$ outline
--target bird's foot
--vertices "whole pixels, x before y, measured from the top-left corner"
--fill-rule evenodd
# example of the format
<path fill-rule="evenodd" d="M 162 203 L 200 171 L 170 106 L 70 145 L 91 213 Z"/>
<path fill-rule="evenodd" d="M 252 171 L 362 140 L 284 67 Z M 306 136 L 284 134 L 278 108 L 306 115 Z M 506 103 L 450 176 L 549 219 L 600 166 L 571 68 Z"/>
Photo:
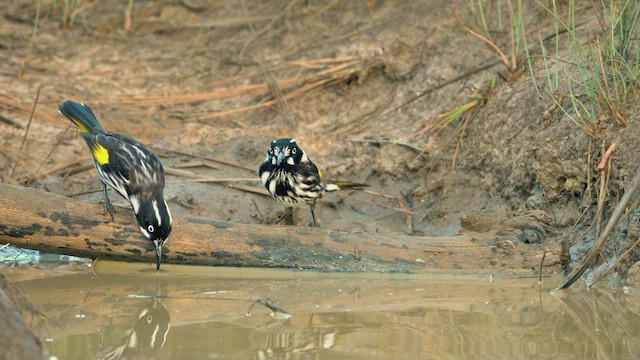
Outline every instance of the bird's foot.
<path fill-rule="evenodd" d="M 115 209 L 111 203 L 108 199 L 109 198 L 105 198 L 102 202 L 104 209 L 105 213 L 107 213 L 109 214 L 111 218 L 111 222 L 114 222 Z"/>

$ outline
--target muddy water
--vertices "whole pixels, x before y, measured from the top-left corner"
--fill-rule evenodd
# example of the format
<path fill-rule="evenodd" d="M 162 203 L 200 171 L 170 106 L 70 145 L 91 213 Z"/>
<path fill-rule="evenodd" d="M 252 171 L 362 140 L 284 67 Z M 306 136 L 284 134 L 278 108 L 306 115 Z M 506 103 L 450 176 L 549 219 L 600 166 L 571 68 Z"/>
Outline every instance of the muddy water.
<path fill-rule="evenodd" d="M 640 295 L 626 294 L 620 289 L 570 291 L 560 296 L 550 296 L 547 290 L 557 284 L 560 279 L 503 279 L 476 277 L 335 274 L 273 270 L 228 269 L 167 266 L 158 274 L 139 264 L 99 262 L 91 271 L 49 278 L 14 282 L 22 292 L 23 311 L 52 356 L 58 359 L 115 359 L 119 358 L 166 359 L 547 359 L 636 359 L 640 357 Z M 292 315 L 286 316 L 259 303 L 251 307 L 256 298 L 267 298 Z"/>

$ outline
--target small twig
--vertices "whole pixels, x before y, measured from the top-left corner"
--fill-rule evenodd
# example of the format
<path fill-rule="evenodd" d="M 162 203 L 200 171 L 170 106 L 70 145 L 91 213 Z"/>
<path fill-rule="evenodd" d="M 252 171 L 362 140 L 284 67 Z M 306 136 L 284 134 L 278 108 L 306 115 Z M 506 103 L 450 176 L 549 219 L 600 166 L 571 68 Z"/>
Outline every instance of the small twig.
<path fill-rule="evenodd" d="M 475 32 L 463 24 L 457 15 L 455 11 L 455 7 L 452 7 L 451 11 L 453 16 L 460 26 L 466 31 L 480 40 L 484 42 L 492 48 L 496 53 L 504 65 L 511 71 L 513 70 L 511 64 L 509 60 L 501 50 L 492 42 L 482 35 Z"/>
<path fill-rule="evenodd" d="M 484 244 L 486 245 L 479 244 L 481 245 L 428 245 L 426 246 L 433 247 L 444 248 L 448 249 L 455 248 L 474 248 L 487 247 L 491 247 L 495 245 L 488 244 Z M 429 252 L 438 251 L 438 250 L 431 250 L 426 249 L 422 250 L 425 252 Z M 442 250 L 439 250 L 440 251 L 442 252 Z"/>
<path fill-rule="evenodd" d="M 405 220 L 408 231 L 409 234 L 413 234 L 414 231 L 413 226 L 413 219 L 411 214 L 404 214 L 405 216 Z M 404 201 L 400 198 L 396 198 L 397 201 L 401 210 L 408 210 L 407 206 L 406 206 Z"/>
<path fill-rule="evenodd" d="M 381 197 L 394 200 L 396 197 L 379 192 L 374 191 L 366 189 L 363 189 L 359 191 L 361 191 L 365 193 L 380 197 Z"/>
<path fill-rule="evenodd" d="M 367 200 L 358 198 L 344 194 L 344 193 L 337 192 L 332 194 L 336 195 L 336 196 L 367 204 L 384 208 L 396 211 L 405 214 L 415 215 L 416 213 L 413 211 L 380 204 Z"/>
<path fill-rule="evenodd" d="M 21 129 L 23 126 L 15 121 L 5 116 L 0 114 L 0 122 L 5 124 L 9 125 L 18 129 Z"/>
<path fill-rule="evenodd" d="M 225 165 L 245 170 L 250 171 L 253 173 L 256 173 L 256 168 L 250 168 L 240 165 L 229 162 L 204 155 L 201 155 L 188 152 L 179 150 L 164 148 L 154 148 L 154 149 L 173 153 L 206 160 Z"/>
<path fill-rule="evenodd" d="M 205 182 L 218 183 L 236 189 L 244 191 L 268 196 L 270 195 L 266 189 L 255 187 L 257 186 L 252 186 L 234 183 L 233 181 L 254 181 L 256 182 L 260 180 L 256 178 L 230 178 L 224 179 L 214 178 L 203 175 L 197 174 L 186 170 L 182 170 L 169 167 L 165 167 L 165 173 L 169 175 L 179 176 L 186 177 L 196 182 Z"/>
<path fill-rule="evenodd" d="M 58 170 L 62 172 L 63 172 L 65 177 L 70 176 L 76 175 L 94 168 L 94 166 L 93 162 L 92 162 L 79 166 L 72 167 L 67 170 L 65 169 Z M 78 163 L 80 163 L 85 162 L 89 160 L 88 158 L 84 158 L 78 161 Z"/>
<path fill-rule="evenodd" d="M 261 304 L 273 311 L 274 313 L 278 313 L 286 316 L 287 317 L 291 317 L 291 314 L 288 312 L 283 308 L 277 305 L 272 301 L 268 299 L 264 298 L 256 298 L 256 299 L 250 306 L 246 313 L 247 317 L 251 315 L 251 311 L 254 305 L 257 303 Z"/>
<path fill-rule="evenodd" d="M 546 256 L 547 250 L 545 249 L 543 253 L 543 254 L 540 265 L 539 272 L 539 281 L 542 281 L 542 274 L 544 262 Z"/>
<path fill-rule="evenodd" d="M 173 200 L 175 203 L 184 208 L 189 209 L 194 209 L 195 207 L 182 201 L 182 200 L 176 197 Z"/>
<path fill-rule="evenodd" d="M 190 1 L 186 0 L 178 0 L 178 3 L 187 9 L 187 10 L 195 12 L 201 12 L 207 9 L 207 7 L 203 5 L 201 6 L 197 6 L 192 4 Z"/>
<path fill-rule="evenodd" d="M 34 101 L 32 109 L 27 126 L 20 148 L 21 152 L 22 151 L 26 141 L 30 128 L 35 112 L 35 111 L 39 98 L 42 85 L 41 82 L 37 90 L 36 97 Z"/>
<path fill-rule="evenodd" d="M 257 217 L 260 223 L 264 223 L 265 219 L 265 218 L 256 201 L 252 197 L 251 201 L 254 206 L 255 210 L 256 208 Z"/>
<path fill-rule="evenodd" d="M 52 148 L 50 152 L 47 155 L 42 162 L 34 172 L 33 178 L 38 178 L 38 175 L 39 171 L 42 167 L 47 161 L 51 155 L 55 152 L 62 142 L 63 141 L 66 134 L 70 128 L 72 124 L 70 123 L 66 128 L 56 143 Z"/>
<path fill-rule="evenodd" d="M 193 182 L 216 183 L 239 182 L 237 181 L 257 182 L 260 180 L 257 178 L 218 178 L 208 177 L 206 178 L 193 179 L 183 180 L 179 180 L 167 181 L 167 183 L 178 183 Z M 169 175 L 180 176 L 176 174 L 172 171 L 177 169 L 172 169 L 165 174 Z"/>
<path fill-rule="evenodd" d="M 37 176 L 33 176 L 25 178 L 18 183 L 25 185 L 32 183 L 37 181 L 42 178 L 47 176 L 51 176 L 64 173 L 67 177 L 69 175 L 73 175 L 89 170 L 95 166 L 91 163 L 82 166 L 78 166 L 78 165 L 88 161 L 91 158 L 87 157 L 83 157 L 70 163 L 63 165 L 45 172 Z"/>
<path fill-rule="evenodd" d="M 26 142 L 35 111 L 39 98 L 42 85 L 43 84 L 40 84 L 37 90 L 36 97 L 34 101 L 33 106 L 31 111 L 26 129 L 20 146 L 20 151 L 22 151 Z M 15 161 L 11 167 L 9 172 L 9 176 L 12 176 L 18 163 L 18 160 Z M 38 7 L 39 9 L 39 4 Z"/>
<path fill-rule="evenodd" d="M 269 196 L 271 196 L 269 192 L 265 189 L 254 186 L 247 185 L 235 183 L 226 183 L 225 185 L 231 188 L 232 188 L 243 191 L 260 195 Z"/>
<path fill-rule="evenodd" d="M 295 90 L 291 91 L 285 95 L 283 95 L 284 100 L 289 100 L 298 98 L 314 89 L 333 84 L 344 80 L 343 78 L 337 77 L 332 77 L 330 78 L 325 78 L 312 82 L 306 82 Z M 245 112 L 261 108 L 270 107 L 277 104 L 277 100 L 270 100 L 264 101 L 255 104 L 224 110 L 195 117 L 196 119 L 203 120 L 218 118 L 241 112 Z M 348 72 L 345 76 L 353 73 L 357 70 L 353 70 Z"/>
<path fill-rule="evenodd" d="M 613 264 L 603 271 L 592 281 L 591 286 L 597 282 L 604 276 L 612 269 L 616 266 L 640 243 L 640 237 L 636 242 L 619 257 Z"/>
<path fill-rule="evenodd" d="M 587 229 L 582 232 L 582 234 L 574 238 L 574 239 L 570 241 L 569 242 L 567 238 L 567 244 L 568 244 L 567 248 L 569 248 L 574 245 L 579 241 L 580 241 L 585 238 L 595 224 L 596 223 L 596 219 L 592 219 Z M 585 216 L 589 209 L 590 209 L 591 205 L 589 205 L 589 206 L 585 208 L 581 214 L 572 227 L 572 232 L 573 230 L 577 231 L 578 225 L 583 226 L 583 224 L 580 220 Z M 584 222 L 588 221 L 585 217 Z"/>
<path fill-rule="evenodd" d="M 179 296 L 172 296 L 153 294 L 131 294 L 127 295 L 128 298 L 139 299 L 162 299 L 160 300 L 169 299 L 183 299 L 196 300 L 219 301 L 239 301 L 246 302 L 247 300 L 242 298 L 216 297 L 211 297 L 205 295 L 215 294 L 220 294 L 228 291 L 212 291 L 210 292 L 206 292 L 198 293 L 193 295 Z M 206 296 L 198 296 L 200 295 L 204 295 Z"/>
<path fill-rule="evenodd" d="M 362 260 L 361 253 L 362 255 L 362 250 L 359 249 L 356 242 L 353 246 L 353 251 L 349 253 L 350 257 L 351 255 L 355 261 L 360 261 Z"/>
<path fill-rule="evenodd" d="M 379 147 L 382 144 L 387 144 L 398 145 L 409 149 L 419 154 L 423 154 L 424 150 L 416 146 L 409 143 L 403 142 L 386 140 L 376 139 L 361 139 L 363 140 L 355 139 L 346 139 L 346 141 L 356 143 L 365 143 L 372 144 Z"/>
<path fill-rule="evenodd" d="M 124 12 L 124 24 L 123 26 L 125 31 L 127 31 L 131 29 L 132 25 L 132 17 L 134 4 L 134 0 L 128 0 L 127 5 Z"/>
<path fill-rule="evenodd" d="M 79 196 L 91 194 L 98 193 L 102 193 L 102 189 L 98 189 L 100 190 L 92 190 L 80 192 L 69 194 L 66 195 L 67 197 L 72 198 Z"/>
<path fill-rule="evenodd" d="M 18 78 L 24 78 L 25 69 L 27 65 L 28 60 L 30 56 L 36 40 L 38 27 L 40 18 L 41 8 L 41 1 L 37 1 L 36 12 L 33 25 L 30 39 L 28 45 L 25 57 L 24 58 L 18 71 Z"/>
<path fill-rule="evenodd" d="M 598 172 L 602 173 L 605 169 L 607 163 L 612 154 L 616 149 L 618 145 L 618 142 L 614 142 L 606 151 L 602 157 L 602 158 L 597 167 L 598 171 Z"/>
<path fill-rule="evenodd" d="M 215 89 L 203 92 L 169 96 L 165 95 L 155 96 L 128 96 L 124 97 L 114 96 L 113 98 L 116 102 L 115 106 L 122 107 L 146 107 L 166 105 L 173 105 L 219 99 L 233 98 L 237 96 L 247 97 L 254 94 L 255 98 L 261 99 L 270 94 L 269 84 L 264 81 L 259 82 L 255 81 L 248 85 L 235 85 L 246 77 L 230 77 L 207 85 Z M 305 84 L 317 84 L 307 89 L 312 89 L 337 80 L 344 80 L 357 73 L 363 71 L 361 62 L 357 58 L 339 57 L 337 58 L 323 58 L 312 60 L 283 62 L 271 70 L 275 72 L 289 72 L 297 70 L 303 73 L 276 80 L 279 88 L 300 88 Z M 269 102 L 268 106 L 274 105 L 276 102 Z M 253 108 L 247 108 L 238 110 L 245 111 Z M 252 79 L 247 74 L 246 79 Z M 229 83 L 233 87 L 226 87 Z M 221 112 L 222 115 L 229 112 Z"/>
<path fill-rule="evenodd" d="M 187 180 L 182 180 L 166 181 L 176 183 L 181 182 L 202 182 L 221 183 L 242 181 L 255 182 L 259 182 L 259 178 L 216 178 L 198 174 L 185 170 L 178 169 L 171 167 L 165 167 L 164 169 L 166 175 L 170 175 L 190 178 Z"/>
<path fill-rule="evenodd" d="M 165 174 L 170 175 L 183 177 L 187 177 L 192 181 L 201 182 L 205 182 L 222 183 L 236 181 L 250 181 L 257 182 L 260 180 L 257 178 L 217 178 L 211 177 L 204 175 L 198 174 L 187 170 L 179 169 L 172 167 L 164 167 Z"/>
<path fill-rule="evenodd" d="M 297 122 L 293 115 L 293 111 L 285 98 L 281 88 L 278 84 L 277 80 L 269 67 L 264 62 L 263 56 L 258 52 L 257 58 L 257 62 L 263 70 L 266 78 L 268 87 L 271 93 L 273 93 L 279 111 L 287 121 L 288 127 L 293 127 L 297 125 Z M 248 26 L 254 38 L 258 37 L 252 21 L 248 21 Z M 244 0 L 241 0 L 241 5 L 246 17 L 250 20 L 250 17 Z M 286 14 L 296 2 L 292 1 L 288 5 L 283 13 Z"/>
<path fill-rule="evenodd" d="M 198 159 L 196 160 L 195 160 L 183 163 L 177 164 L 172 167 L 177 168 L 188 168 L 201 167 L 205 167 L 209 168 L 213 170 L 220 170 L 220 168 L 208 163 L 202 159 Z"/>
<path fill-rule="evenodd" d="M 33 107 L 24 105 L 17 100 L 8 97 L 4 95 L 0 94 L 0 104 L 13 109 L 21 113 L 28 114 L 32 112 Z M 35 113 L 35 117 L 51 123 L 57 126 L 62 127 L 68 125 L 68 121 L 63 120 L 58 117 L 53 116 L 46 112 L 36 111 Z"/>
<path fill-rule="evenodd" d="M 315 16 L 319 16 L 333 7 L 337 4 L 341 2 L 343 0 L 333 0 L 333 1 L 323 7 L 315 13 Z"/>
<path fill-rule="evenodd" d="M 13 261 L 15 263 L 16 263 L 18 259 L 24 252 L 23 248 L 22 250 L 21 248 L 20 251 L 15 257 Z"/>
<path fill-rule="evenodd" d="M 454 152 L 452 157 L 451 168 L 452 172 L 456 168 L 457 158 L 460 152 L 462 145 L 462 143 L 468 123 L 470 122 L 471 116 L 473 112 L 473 108 L 471 108 L 463 115 L 462 124 L 462 128 L 459 134 L 458 140 L 456 144 L 456 148 Z"/>
<path fill-rule="evenodd" d="M 611 153 L 608 149 L 602 159 L 598 166 L 600 177 L 600 190 L 598 196 L 597 202 L 596 223 L 596 239 L 600 234 L 601 229 L 604 207 L 604 203 L 606 199 L 606 190 L 609 177 L 608 176 L 608 172 L 604 173 L 604 169 L 609 162 Z M 610 149 L 615 149 L 615 145 L 609 148 Z M 599 169 L 602 164 L 602 170 Z M 603 151 L 604 149 L 604 141 L 603 143 Z M 609 152 L 609 156 L 605 155 Z"/>

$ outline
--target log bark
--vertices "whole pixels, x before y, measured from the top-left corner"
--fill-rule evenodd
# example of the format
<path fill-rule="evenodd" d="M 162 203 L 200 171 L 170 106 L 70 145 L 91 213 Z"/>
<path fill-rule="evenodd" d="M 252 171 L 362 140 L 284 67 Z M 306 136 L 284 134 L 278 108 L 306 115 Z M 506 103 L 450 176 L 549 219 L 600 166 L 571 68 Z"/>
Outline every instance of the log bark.
<path fill-rule="evenodd" d="M 560 247 L 552 249 L 539 245 L 515 244 L 513 249 L 501 250 L 492 245 L 491 237 L 468 234 L 439 238 L 408 236 L 388 236 L 365 233 L 351 233 L 319 228 L 232 223 L 197 217 L 175 217 L 172 234 L 165 246 L 162 263 L 221 266 L 309 269 L 331 271 L 409 273 L 418 273 L 440 269 L 445 271 L 458 270 L 469 273 L 512 273 L 516 271 L 531 273 L 539 266 L 543 252 L 547 250 L 545 266 L 559 265 Z M 104 212 L 101 204 L 84 202 L 30 188 L 4 184 L 0 184 L 0 241 L 20 247 L 52 253 L 73 255 L 82 257 L 154 263 L 153 245 L 141 233 L 130 209 L 118 208 L 114 223 Z"/>

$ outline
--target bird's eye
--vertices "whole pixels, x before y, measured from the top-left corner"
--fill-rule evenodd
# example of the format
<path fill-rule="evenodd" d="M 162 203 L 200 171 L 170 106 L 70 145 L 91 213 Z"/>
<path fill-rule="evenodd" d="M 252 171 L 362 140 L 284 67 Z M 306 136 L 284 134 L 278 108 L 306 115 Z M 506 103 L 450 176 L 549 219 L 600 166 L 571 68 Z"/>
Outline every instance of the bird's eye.
<path fill-rule="evenodd" d="M 297 150 L 296 148 L 292 148 L 291 152 L 294 156 L 296 154 Z"/>
<path fill-rule="evenodd" d="M 155 229 L 154 230 L 154 226 L 150 224 L 151 225 L 148 225 L 147 229 L 149 233 L 153 233 Z"/>

